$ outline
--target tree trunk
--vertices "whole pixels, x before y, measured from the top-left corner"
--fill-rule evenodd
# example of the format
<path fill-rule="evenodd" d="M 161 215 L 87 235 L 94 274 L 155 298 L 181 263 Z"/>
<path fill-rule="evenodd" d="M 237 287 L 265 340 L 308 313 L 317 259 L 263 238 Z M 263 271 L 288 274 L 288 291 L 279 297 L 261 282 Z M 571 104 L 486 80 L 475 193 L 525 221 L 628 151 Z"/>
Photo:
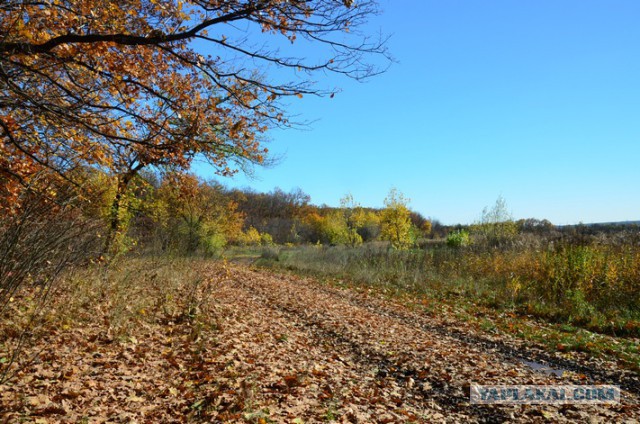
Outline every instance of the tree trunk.
<path fill-rule="evenodd" d="M 132 170 L 128 172 L 117 176 L 117 183 L 116 192 L 110 208 L 109 225 L 104 247 L 103 250 L 103 256 L 109 258 L 118 253 L 117 243 L 122 227 L 122 221 L 120 214 L 128 186 L 130 182 L 137 173 L 137 170 Z"/>

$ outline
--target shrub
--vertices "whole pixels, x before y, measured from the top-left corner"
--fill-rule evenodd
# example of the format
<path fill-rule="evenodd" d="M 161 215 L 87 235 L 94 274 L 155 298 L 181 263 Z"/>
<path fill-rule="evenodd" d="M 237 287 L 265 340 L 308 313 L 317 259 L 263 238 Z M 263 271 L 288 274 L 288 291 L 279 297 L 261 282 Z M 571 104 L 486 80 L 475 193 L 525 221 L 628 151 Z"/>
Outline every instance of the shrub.
<path fill-rule="evenodd" d="M 464 230 L 460 230 L 453 232 L 448 235 L 446 241 L 447 245 L 454 248 L 459 248 L 467 246 L 470 244 L 470 237 L 468 232 Z"/>
<path fill-rule="evenodd" d="M 518 227 L 508 210 L 506 202 L 500 195 L 496 201 L 495 205 L 490 209 L 485 207 L 482 212 L 480 221 L 472 226 L 472 230 L 476 236 L 476 242 L 485 243 L 492 247 L 509 245 L 518 233 Z"/>
<path fill-rule="evenodd" d="M 272 236 L 268 233 L 262 233 L 261 235 L 260 233 L 261 244 L 266 246 L 270 246 L 274 244 Z"/>
<path fill-rule="evenodd" d="M 279 259 L 279 249 L 273 246 L 269 246 L 262 249 L 261 258 L 267 260 L 274 261 L 278 261 Z"/>
<path fill-rule="evenodd" d="M 215 233 L 207 237 L 202 240 L 204 254 L 210 256 L 218 256 L 227 243 L 226 239 L 223 235 L 218 233 Z"/>
<path fill-rule="evenodd" d="M 34 193 L 24 192 L 20 200 L 21 206 L 14 214 L 4 217 L 0 223 L 0 311 L 24 283 L 36 283 L 41 286 L 49 287 L 60 273 L 65 269 L 84 262 L 100 251 L 99 232 L 102 224 L 97 220 L 87 218 L 83 215 L 74 198 L 66 198 L 60 194 L 56 202 Z"/>
<path fill-rule="evenodd" d="M 252 226 L 244 232 L 239 235 L 238 240 L 241 245 L 250 246 L 256 246 L 261 244 L 261 234 Z"/>

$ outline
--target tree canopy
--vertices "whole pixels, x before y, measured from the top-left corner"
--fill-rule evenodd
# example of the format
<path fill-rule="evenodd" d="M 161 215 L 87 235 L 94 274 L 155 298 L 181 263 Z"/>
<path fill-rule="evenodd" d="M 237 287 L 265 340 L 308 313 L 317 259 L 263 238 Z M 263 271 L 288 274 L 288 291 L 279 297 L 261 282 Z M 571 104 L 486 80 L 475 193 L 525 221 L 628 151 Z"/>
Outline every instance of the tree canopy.
<path fill-rule="evenodd" d="M 47 171 L 78 185 L 82 169 L 93 167 L 126 176 L 123 186 L 137 170 L 150 165 L 166 165 L 176 169 L 187 169 L 197 155 L 206 159 L 221 174 L 231 174 L 246 163 L 262 163 L 267 152 L 262 135 L 271 127 L 291 124 L 281 101 L 288 97 L 330 94 L 313 82 L 313 73 L 329 71 L 361 80 L 380 71 L 364 58 L 372 54 L 386 54 L 383 39 L 370 39 L 356 29 L 378 10 L 374 1 L 322 0 L 303 1 L 289 0 L 135 0 L 124 2 L 104 0 L 5 0 L 0 6 L 0 207 L 7 210 L 15 206 L 21 190 L 32 185 L 34 176 Z M 329 47 L 320 51 L 327 56 L 316 60 L 290 56 L 276 47 L 280 42 Z M 266 71 L 274 67 L 288 69 L 293 73 L 290 82 L 279 82 Z"/>

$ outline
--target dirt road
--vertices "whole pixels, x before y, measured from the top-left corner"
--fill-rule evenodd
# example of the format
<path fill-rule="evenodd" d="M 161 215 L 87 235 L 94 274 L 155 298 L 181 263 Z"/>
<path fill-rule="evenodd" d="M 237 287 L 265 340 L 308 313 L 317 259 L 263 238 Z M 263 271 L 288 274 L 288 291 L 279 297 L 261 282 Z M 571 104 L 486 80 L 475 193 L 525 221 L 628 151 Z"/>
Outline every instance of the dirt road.
<path fill-rule="evenodd" d="M 279 422 L 303 421 L 312 422 L 335 420 L 341 422 L 491 422 L 512 421 L 535 422 L 557 421 L 606 422 L 635 422 L 640 416 L 636 394 L 632 382 L 622 404 L 617 406 L 480 406 L 469 404 L 469 384 L 538 384 L 545 385 L 599 383 L 620 383 L 570 371 L 562 377 L 534 370 L 520 361 L 528 354 L 509 344 L 480 339 L 471 332 L 446 326 L 437 318 L 369 294 L 325 286 L 310 279 L 276 275 L 234 266 L 220 283 L 217 299 L 225 341 L 219 348 L 227 353 L 219 359 L 228 361 L 237 373 L 245 378 L 242 386 L 255 411 L 244 418 L 267 418 Z"/>
<path fill-rule="evenodd" d="M 83 327 L 51 333 L 36 347 L 41 359 L 19 374 L 13 382 L 0 386 L 0 417 L 7 422 L 219 422 L 286 423 L 342 422 L 363 423 L 430 422 L 640 422 L 638 375 L 555 357 L 503 336 L 480 335 L 435 304 L 428 308 L 412 307 L 368 290 L 338 288 L 309 279 L 250 269 L 247 265 L 213 265 L 205 267 L 206 286 L 202 286 L 207 304 L 200 311 L 208 320 L 168 314 L 175 318 L 149 317 L 136 336 L 118 339 L 105 336 L 105 318 L 98 316 Z M 472 405 L 469 401 L 469 385 L 476 384 L 558 385 L 563 384 L 619 384 L 624 388 L 622 403 L 609 406 L 495 406 Z M 539 372 L 522 362 L 550 360 L 550 365 L 569 372 Z"/>

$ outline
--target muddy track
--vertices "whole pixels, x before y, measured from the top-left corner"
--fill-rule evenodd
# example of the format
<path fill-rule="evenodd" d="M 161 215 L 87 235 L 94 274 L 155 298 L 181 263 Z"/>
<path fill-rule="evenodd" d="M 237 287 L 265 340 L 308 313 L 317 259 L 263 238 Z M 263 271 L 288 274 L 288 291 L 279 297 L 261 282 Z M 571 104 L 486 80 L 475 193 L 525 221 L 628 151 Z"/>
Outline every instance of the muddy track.
<path fill-rule="evenodd" d="M 570 359 L 556 357 L 543 350 L 524 346 L 520 343 L 510 343 L 500 340 L 494 340 L 464 331 L 445 323 L 433 323 L 415 313 L 404 311 L 383 306 L 381 303 L 362 298 L 355 292 L 340 291 L 318 284 L 318 289 L 335 296 L 340 296 L 352 305 L 368 309 L 382 315 L 386 315 L 419 327 L 428 332 L 436 333 L 444 337 L 448 337 L 469 345 L 478 346 L 485 350 L 501 356 L 503 360 L 515 362 L 529 361 L 542 364 L 553 369 L 572 371 L 587 376 L 589 382 L 593 384 L 614 384 L 636 396 L 640 396 L 640 377 L 632 373 L 619 370 L 596 369 L 591 366 L 579 363 Z M 577 381 L 576 383 L 585 384 Z"/>
<path fill-rule="evenodd" d="M 334 289 L 311 280 L 272 274 L 234 267 L 232 283 L 241 290 L 263 299 L 263 303 L 276 310 L 320 340 L 328 340 L 340 351 L 355 359 L 359 366 L 375 371 L 377 380 L 393 378 L 404 390 L 404 395 L 428 405 L 437 405 L 444 415 L 461 414 L 474 422 L 497 422 L 510 421 L 535 422 L 552 412 L 558 421 L 571 421 L 589 416 L 596 421 L 610 421 L 623 416 L 638 417 L 637 386 L 633 380 L 617 381 L 615 375 L 600 373 L 596 370 L 569 361 L 565 363 L 544 353 L 523 349 L 505 342 L 491 340 L 417 316 L 415 312 L 399 310 L 397 305 L 387 305 L 379 299 L 364 299 L 356 292 Z M 626 390 L 624 404 L 610 407 L 586 406 L 548 406 L 543 415 L 542 408 L 530 407 L 525 416 L 519 416 L 516 407 L 470 405 L 468 386 L 473 381 L 485 384 L 559 384 L 586 383 L 533 371 L 521 363 L 522 359 L 547 363 L 586 374 L 592 382 L 621 384 Z"/>

